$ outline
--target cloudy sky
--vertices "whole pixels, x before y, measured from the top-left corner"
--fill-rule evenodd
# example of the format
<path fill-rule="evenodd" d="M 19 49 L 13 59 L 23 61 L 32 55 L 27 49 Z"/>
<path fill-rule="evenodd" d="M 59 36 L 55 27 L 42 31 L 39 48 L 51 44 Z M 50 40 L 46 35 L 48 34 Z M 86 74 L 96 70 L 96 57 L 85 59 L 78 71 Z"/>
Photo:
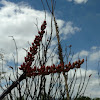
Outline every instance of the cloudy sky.
<path fill-rule="evenodd" d="M 88 67 L 88 75 L 92 73 L 93 74 L 90 81 L 90 86 L 89 86 L 87 91 L 87 95 L 93 97 L 99 97 L 100 92 L 100 88 L 98 80 L 98 76 L 97 73 L 100 72 L 100 68 L 98 68 L 98 63 L 100 60 L 100 28 L 99 30 L 100 22 L 100 0 L 58 0 L 56 1 L 55 12 L 55 16 L 56 16 L 60 32 L 61 43 L 64 51 L 65 45 L 70 46 L 68 45 L 72 45 L 72 52 L 74 52 L 73 60 L 77 60 L 79 58 L 83 58 L 85 59 L 87 55 Z M 36 1 L 30 0 L 0 0 L 0 52 L 4 54 L 4 58 L 12 65 L 13 61 L 12 62 L 13 58 L 12 54 L 15 54 L 15 46 L 13 41 L 11 37 L 8 36 L 12 36 L 15 38 L 18 48 L 19 57 L 18 59 L 20 64 L 24 61 L 24 57 L 27 53 L 21 48 L 27 48 L 29 47 L 28 40 L 30 44 L 34 39 L 35 35 L 37 35 L 38 30 L 36 25 L 38 22 L 38 25 L 39 29 L 45 17 L 43 7 L 41 1 L 42 0 L 34 0 Z M 50 19 L 51 21 L 50 13 L 46 5 L 46 11 L 47 31 L 47 35 L 49 38 L 50 30 Z M 56 45 L 56 40 L 52 40 L 52 46 Z M 85 67 L 85 63 L 82 67 L 83 75 L 84 73 Z M 55 36 L 55 32 L 54 31 L 53 36 Z M 51 52 L 51 49 L 48 51 Z M 58 57 L 56 54 L 56 58 Z"/>

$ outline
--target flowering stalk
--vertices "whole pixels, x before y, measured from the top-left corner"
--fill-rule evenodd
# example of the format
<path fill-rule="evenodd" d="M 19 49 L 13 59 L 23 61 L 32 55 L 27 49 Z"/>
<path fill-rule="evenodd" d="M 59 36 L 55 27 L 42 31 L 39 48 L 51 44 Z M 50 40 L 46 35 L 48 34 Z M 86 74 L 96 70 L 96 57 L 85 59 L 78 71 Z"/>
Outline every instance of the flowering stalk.
<path fill-rule="evenodd" d="M 31 66 L 33 61 L 34 61 L 34 56 L 37 52 L 37 50 L 40 45 L 40 41 L 42 41 L 43 34 L 45 33 L 46 23 L 46 22 L 45 20 L 41 26 L 41 31 L 38 32 L 39 35 L 35 37 L 34 43 L 32 43 L 32 47 L 30 47 L 30 53 L 29 51 L 27 57 L 25 57 L 25 61 L 21 66 L 19 69 L 23 70 L 23 74 L 14 82 L 13 82 L 11 86 L 10 86 L 5 90 L 4 91 L 0 96 L 0 100 L 2 100 L 7 94 L 11 92 L 11 90 L 17 86 L 22 80 L 26 78 L 26 76 L 29 76 L 29 72 L 30 73 L 34 70 L 29 66 Z"/>
<path fill-rule="evenodd" d="M 38 32 L 39 35 L 35 37 L 34 44 L 33 42 L 31 48 L 30 46 L 30 51 L 29 51 L 27 56 L 25 58 L 25 62 L 23 62 L 23 63 L 19 69 L 22 70 L 23 70 L 24 73 L 26 73 L 26 76 L 32 76 L 33 75 L 32 72 L 35 71 L 35 66 L 33 70 L 33 68 L 31 68 L 32 63 L 34 60 L 34 56 L 37 52 L 38 47 L 40 46 L 40 42 L 42 41 L 43 35 L 45 32 L 46 25 L 46 21 L 45 20 L 41 26 L 41 31 Z M 30 74 L 29 75 L 29 73 L 30 73 Z"/>
<path fill-rule="evenodd" d="M 81 64 L 83 64 L 84 60 L 83 58 L 82 60 L 79 60 L 72 63 L 74 64 L 72 64 L 69 62 L 70 63 L 65 65 L 61 64 L 57 65 L 59 66 L 55 66 L 54 64 L 51 66 L 44 66 L 44 65 L 39 68 L 38 69 L 35 65 L 34 68 L 28 69 L 27 74 L 26 73 L 27 77 L 28 77 L 40 75 L 48 75 L 52 73 L 56 73 L 67 72 L 71 69 L 76 68 L 80 68 Z M 21 70 L 23 70 L 22 68 Z"/>
<path fill-rule="evenodd" d="M 19 79 L 12 83 L 12 85 L 0 95 L 0 100 L 2 100 L 7 94 L 11 92 L 12 89 L 18 85 L 21 81 L 27 77 L 35 76 L 40 75 L 49 75 L 51 73 L 59 73 L 64 72 L 64 73 L 69 71 L 71 69 L 76 68 L 80 68 L 81 64 L 83 64 L 84 60 L 85 59 L 77 61 L 72 64 L 69 62 L 70 63 L 66 65 L 65 66 L 63 62 L 59 62 L 61 63 L 57 66 L 54 65 L 54 64 L 51 66 L 44 66 L 44 65 L 39 68 L 35 66 L 33 67 L 35 68 L 31 68 L 32 63 L 34 60 L 34 55 L 36 55 L 38 47 L 40 46 L 40 42 L 42 41 L 43 35 L 45 32 L 46 25 L 46 21 L 45 20 L 41 26 L 41 31 L 38 32 L 39 35 L 35 37 L 34 43 L 32 43 L 32 47 L 31 45 L 30 50 L 25 58 L 25 60 L 19 69 L 22 70 L 23 70 L 23 74 L 19 77 Z"/>

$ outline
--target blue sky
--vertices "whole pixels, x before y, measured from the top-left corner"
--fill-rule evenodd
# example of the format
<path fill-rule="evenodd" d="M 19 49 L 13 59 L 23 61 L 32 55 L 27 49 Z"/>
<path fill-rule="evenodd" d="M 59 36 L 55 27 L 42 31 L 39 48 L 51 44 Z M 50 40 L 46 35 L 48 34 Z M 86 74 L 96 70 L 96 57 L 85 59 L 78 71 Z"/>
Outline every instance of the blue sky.
<path fill-rule="evenodd" d="M 88 70 L 89 74 L 94 73 L 93 76 L 93 80 L 91 80 L 92 87 L 93 85 L 95 89 L 99 87 L 100 88 L 98 84 L 97 73 L 98 72 L 97 67 L 98 62 L 100 59 L 100 28 L 99 30 L 100 22 L 100 0 L 56 0 L 55 15 L 57 19 L 58 25 L 60 29 L 60 38 L 62 39 L 61 43 L 64 50 L 66 44 L 67 45 L 72 45 L 72 50 L 74 53 L 73 60 L 77 60 L 79 55 L 80 59 L 88 57 Z M 0 50 L 1 48 L 4 50 L 5 54 L 5 59 L 9 61 L 10 62 L 9 64 L 13 65 L 12 63 L 13 57 L 12 59 L 12 54 L 15 54 L 15 47 L 11 37 L 10 39 L 8 36 L 13 36 L 16 40 L 19 49 L 19 64 L 21 64 L 24 60 L 25 52 L 23 52 L 22 48 L 28 48 L 29 45 L 28 45 L 27 41 L 32 42 L 37 32 L 36 28 L 37 27 L 33 24 L 36 23 L 36 17 L 40 26 L 44 19 L 44 14 L 43 7 L 40 0 L 0 0 L 0 38 L 1 36 L 0 43 Z M 48 35 L 49 37 L 50 25 L 50 14 L 48 9 L 46 5 L 47 17 L 47 22 L 48 26 L 47 27 Z M 98 89 L 98 94 L 95 93 L 96 89 L 93 93 L 94 94 L 93 98 L 99 96 L 100 92 Z M 52 43 L 54 47 L 56 43 L 55 39 Z M 85 68 L 84 70 L 85 63 L 83 67 L 82 65 L 83 75 Z M 93 84 L 94 79 L 96 83 L 94 83 Z M 53 37 L 55 35 L 55 31 L 54 33 Z M 90 91 L 92 90 L 88 90 L 88 92 Z M 48 51 L 51 52 L 51 50 Z M 57 54 L 56 57 L 57 59 Z"/>
<path fill-rule="evenodd" d="M 57 0 L 56 3 L 56 7 L 55 12 L 56 18 L 61 19 L 65 21 L 69 21 L 73 22 L 75 26 L 79 27 L 81 30 L 72 36 L 69 36 L 66 40 L 62 41 L 65 43 L 65 42 L 69 45 L 70 43 L 73 47 L 74 52 L 77 52 L 84 49 L 85 50 L 90 50 L 91 47 L 95 46 L 99 47 L 100 45 L 100 38 L 99 40 L 100 34 L 99 35 L 100 31 L 99 29 L 100 23 L 100 10 L 99 3 L 100 5 L 100 0 L 76 0 L 77 1 L 71 0 Z M 41 5 L 41 0 L 36 1 L 34 2 L 35 1 L 24 0 L 24 2 L 28 3 L 31 7 L 36 9 L 39 10 L 43 10 L 42 3 Z M 16 0 L 18 4 L 18 2 L 21 0 Z M 11 0 L 9 0 L 13 2 L 15 1 Z M 80 3 L 78 2 L 80 1 Z M 47 8 L 46 10 L 48 10 Z M 81 2 L 82 1 L 84 2 Z"/>

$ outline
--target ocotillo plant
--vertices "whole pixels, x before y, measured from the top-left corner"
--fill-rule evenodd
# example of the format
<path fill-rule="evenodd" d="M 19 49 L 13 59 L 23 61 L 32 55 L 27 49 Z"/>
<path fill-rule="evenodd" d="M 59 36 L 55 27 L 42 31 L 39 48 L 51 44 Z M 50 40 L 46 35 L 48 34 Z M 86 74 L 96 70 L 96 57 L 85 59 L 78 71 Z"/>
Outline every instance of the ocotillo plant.
<path fill-rule="evenodd" d="M 1 94 L 0 99 L 1 100 L 9 93 L 10 93 L 13 88 L 17 86 L 17 84 L 18 84 L 24 79 L 27 77 L 35 76 L 40 75 L 44 75 L 42 76 L 47 75 L 48 75 L 52 73 L 59 73 L 63 72 L 63 73 L 67 72 L 71 69 L 76 68 L 80 68 L 81 64 L 85 61 L 83 60 L 85 59 L 77 61 L 72 64 L 69 62 L 69 64 L 67 64 L 63 65 L 65 64 L 61 62 L 58 66 L 57 64 L 57 66 L 53 64 L 52 66 L 46 66 L 44 65 L 39 68 L 36 67 L 38 66 L 34 66 L 34 68 L 31 68 L 32 63 L 34 60 L 34 56 L 37 52 L 38 47 L 40 46 L 40 42 L 42 39 L 43 35 L 45 32 L 46 24 L 47 24 L 45 20 L 41 26 L 41 31 L 38 32 L 39 35 L 35 37 L 34 43 L 33 41 L 31 48 L 30 46 L 30 51 L 29 51 L 27 56 L 25 58 L 25 63 L 24 61 L 20 68 L 20 70 L 23 70 L 23 74 L 19 77 L 19 79 L 12 83 L 12 85 L 6 90 Z M 58 52 L 61 53 L 61 52 L 62 51 Z"/>
<path fill-rule="evenodd" d="M 71 84 L 68 84 L 68 71 L 69 73 L 70 69 L 79 68 L 81 67 L 81 65 L 84 61 L 84 59 L 76 61 L 71 64 L 71 62 L 68 62 L 68 64 L 65 63 L 64 60 L 62 53 L 63 52 L 62 49 L 60 42 L 59 32 L 59 28 L 54 14 L 54 8 L 52 4 L 52 8 L 51 12 L 52 16 L 51 23 L 52 23 L 52 20 L 54 20 L 56 31 L 56 35 L 58 43 L 57 44 L 58 48 L 58 52 L 60 63 L 58 64 L 52 64 L 51 66 L 47 66 L 46 64 L 47 60 L 46 55 L 48 53 L 47 51 L 47 47 L 43 46 L 45 48 L 42 48 L 44 52 L 44 59 L 42 56 L 42 61 L 38 55 L 38 60 L 35 60 L 35 55 L 38 54 L 39 54 L 40 48 L 41 43 L 43 45 L 41 42 L 43 37 L 45 33 L 46 35 L 46 31 L 45 31 L 47 24 L 46 19 L 41 26 L 41 30 L 39 31 L 37 36 L 36 36 L 34 41 L 30 47 L 29 52 L 28 51 L 26 58 L 25 56 L 25 60 L 23 63 L 20 67 L 19 69 L 23 71 L 23 73 L 18 79 L 13 82 L 11 86 L 6 89 L 2 94 L 1 93 L 0 100 L 4 98 L 9 92 L 10 100 L 13 100 L 13 98 L 17 98 L 15 93 L 13 96 L 12 90 L 13 91 L 17 86 L 18 85 L 20 85 L 18 89 L 19 95 L 17 95 L 20 100 L 21 100 L 24 98 L 27 100 L 30 98 L 31 98 L 31 100 L 52 100 L 56 99 L 56 96 L 60 96 L 59 100 L 63 100 L 66 98 L 69 100 L 71 96 L 69 93 L 73 94 L 73 88 L 71 92 L 71 89 L 74 79 L 76 82 L 75 75 L 73 77 L 73 81 L 72 79 Z M 51 76 L 50 83 L 48 87 L 48 92 L 46 92 L 46 76 L 52 75 Z M 61 75 L 62 73 L 64 77 L 65 87 L 63 91 L 62 87 L 62 79 Z M 37 64 L 32 65 L 34 61 L 39 61 L 39 65 L 40 65 L 38 68 Z M 81 89 L 79 85 L 79 90 L 77 94 L 78 96 L 82 89 L 82 87 Z M 56 87 L 54 94 L 53 92 L 53 88 L 55 88 Z M 20 83 L 24 81 L 25 83 L 22 84 Z M 21 85 L 25 84 L 24 88 Z M 58 94 L 58 89 L 61 92 L 59 93 Z M 55 74 L 53 73 L 56 73 L 56 79 L 55 76 L 54 76 Z M 51 37 L 50 36 L 50 40 L 47 41 L 51 41 Z M 76 74 L 76 69 L 75 72 L 74 74 Z M 51 24 L 51 28 L 52 28 L 52 24 Z M 34 88 L 31 87 L 35 86 L 34 87 Z M 67 76 L 66 74 L 67 72 Z M 24 89 L 24 91 L 22 90 Z M 34 90 L 34 94 L 33 92 Z M 14 95 L 15 97 L 13 97 Z M 52 35 L 52 32 L 51 33 Z"/>

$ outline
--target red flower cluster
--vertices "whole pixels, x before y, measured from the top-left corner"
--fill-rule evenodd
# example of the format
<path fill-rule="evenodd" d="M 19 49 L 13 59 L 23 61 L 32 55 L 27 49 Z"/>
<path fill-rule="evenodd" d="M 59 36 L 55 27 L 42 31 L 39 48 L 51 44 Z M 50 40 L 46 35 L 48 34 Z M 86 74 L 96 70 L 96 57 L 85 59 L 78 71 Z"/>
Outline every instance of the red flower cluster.
<path fill-rule="evenodd" d="M 29 66 L 31 66 L 33 61 L 34 61 L 34 56 L 37 52 L 38 47 L 40 46 L 40 42 L 42 41 L 43 34 L 45 33 L 46 23 L 46 22 L 45 20 L 41 26 L 41 32 L 39 31 L 38 33 L 39 35 L 35 37 L 34 43 L 32 43 L 32 47 L 30 47 L 30 52 L 28 52 L 28 54 L 25 58 L 25 62 L 23 63 L 19 69 L 22 70 L 23 70 L 24 73 L 25 71 L 26 75 L 28 73 L 32 73 L 33 71 L 33 69 Z"/>
<path fill-rule="evenodd" d="M 39 75 L 49 75 L 51 73 L 56 73 L 67 72 L 71 69 L 76 68 L 80 68 L 80 65 L 83 64 L 84 60 L 84 59 L 77 61 L 72 64 L 69 62 L 69 64 L 65 65 L 64 64 L 60 64 L 57 66 L 54 65 L 54 64 L 51 66 L 46 66 L 48 67 L 42 66 L 40 67 L 42 68 L 36 68 L 36 65 L 33 69 L 33 72 L 28 74 L 28 77 Z"/>
<path fill-rule="evenodd" d="M 25 58 L 25 62 L 23 63 L 19 69 L 22 70 L 23 70 L 23 72 L 27 75 L 25 76 L 32 77 L 30 76 L 45 75 L 49 75 L 51 73 L 56 73 L 67 72 L 71 69 L 76 68 L 80 68 L 80 66 L 84 61 L 84 59 L 82 60 L 77 61 L 72 64 L 69 62 L 69 64 L 65 65 L 64 64 L 60 64 L 57 66 L 54 65 L 54 64 L 51 66 L 46 66 L 48 67 L 42 66 L 40 67 L 42 68 L 37 68 L 35 65 L 34 68 L 31 68 L 32 63 L 34 60 L 34 56 L 37 52 L 38 47 L 40 46 L 40 42 L 42 41 L 43 34 L 45 33 L 45 29 L 47 24 L 46 25 L 46 21 L 45 20 L 41 26 L 41 31 L 38 32 L 39 35 L 35 37 L 34 43 L 32 43 L 32 47 L 31 45 L 30 50 Z"/>
<path fill-rule="evenodd" d="M 26 74 L 28 77 L 40 75 L 49 75 L 51 73 L 56 73 L 67 72 L 71 69 L 76 68 L 80 68 L 80 65 L 83 64 L 84 60 L 85 59 L 77 61 L 72 64 L 69 62 L 69 64 L 63 65 L 65 64 L 60 64 L 57 66 L 56 66 L 53 64 L 52 66 L 48 66 L 44 67 L 46 66 L 41 66 L 41 68 L 37 68 L 35 65 L 33 69 L 31 68 L 29 72 L 26 73 Z M 28 68 L 28 70 L 29 70 L 29 69 Z"/>

